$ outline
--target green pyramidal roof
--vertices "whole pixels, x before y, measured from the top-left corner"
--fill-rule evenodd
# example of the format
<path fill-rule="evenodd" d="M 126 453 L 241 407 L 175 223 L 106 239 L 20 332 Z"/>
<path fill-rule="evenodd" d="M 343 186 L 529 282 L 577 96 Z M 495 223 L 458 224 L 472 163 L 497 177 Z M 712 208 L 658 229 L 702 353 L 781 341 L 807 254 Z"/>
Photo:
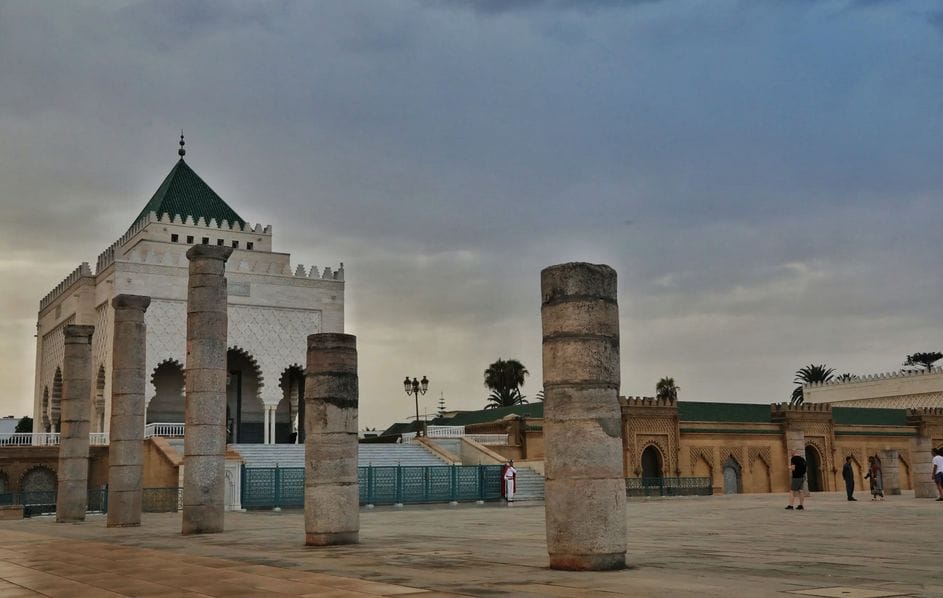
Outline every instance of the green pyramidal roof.
<path fill-rule="evenodd" d="M 151 211 L 160 216 L 167 213 L 171 217 L 179 214 L 184 220 L 190 215 L 195 223 L 201 216 L 208 224 L 212 217 L 219 223 L 226 219 L 230 224 L 236 223 L 245 224 L 244 220 L 190 168 L 188 164 L 181 157 L 156 192 L 135 220 L 136 222 L 147 216 Z"/>

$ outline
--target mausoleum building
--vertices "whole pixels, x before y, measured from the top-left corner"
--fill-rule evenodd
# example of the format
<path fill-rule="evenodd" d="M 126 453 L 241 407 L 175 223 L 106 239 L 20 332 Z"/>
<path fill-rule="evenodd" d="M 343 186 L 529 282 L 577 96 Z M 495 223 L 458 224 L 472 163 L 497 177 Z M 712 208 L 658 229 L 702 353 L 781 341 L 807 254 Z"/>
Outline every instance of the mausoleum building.
<path fill-rule="evenodd" d="M 182 135 L 180 158 L 123 235 L 99 254 L 94 269 L 85 261 L 39 301 L 34 404 L 34 433 L 55 432 L 60 429 L 64 344 L 63 327 L 72 324 L 93 325 L 91 431 L 108 433 L 112 376 L 113 298 L 120 294 L 144 295 L 152 298 L 146 313 L 147 424 L 181 424 L 184 420 L 184 368 L 186 353 L 187 249 L 197 244 L 226 246 L 234 249 L 225 269 L 228 286 L 227 426 L 230 443 L 268 443 L 296 441 L 302 435 L 304 372 L 307 335 L 322 332 L 344 333 L 344 264 L 338 268 L 292 265 L 290 254 L 274 250 L 272 226 L 248 223 L 230 206 L 185 162 Z"/>

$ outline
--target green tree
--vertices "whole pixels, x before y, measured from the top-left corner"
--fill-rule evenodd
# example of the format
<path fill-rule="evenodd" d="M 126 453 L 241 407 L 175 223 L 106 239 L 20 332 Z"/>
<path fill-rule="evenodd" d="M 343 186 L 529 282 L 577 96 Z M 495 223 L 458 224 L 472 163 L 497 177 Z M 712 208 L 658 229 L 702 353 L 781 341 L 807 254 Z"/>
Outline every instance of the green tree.
<path fill-rule="evenodd" d="M 829 381 L 833 378 L 834 368 L 829 368 L 824 364 L 811 364 L 798 369 L 795 375 L 794 383 L 798 385 L 792 393 L 790 404 L 798 406 L 804 402 L 803 385 L 811 383 L 820 383 Z"/>
<path fill-rule="evenodd" d="M 25 416 L 18 421 L 15 429 L 15 433 L 31 433 L 33 430 L 33 422 L 32 418 L 28 416 Z"/>
<path fill-rule="evenodd" d="M 907 356 L 904 365 L 917 366 L 922 366 L 929 372 L 932 368 L 934 363 L 942 358 L 943 358 L 943 353 L 934 351 L 935 352 L 918 352 Z"/>
<path fill-rule="evenodd" d="M 525 366 L 516 359 L 503 360 L 499 358 L 484 371 L 484 385 L 492 391 L 488 398 L 487 408 L 495 408 L 522 404 L 527 402 L 520 389 L 529 373 Z"/>
<path fill-rule="evenodd" d="M 674 379 L 671 377 L 663 377 L 656 383 L 656 398 L 668 400 L 677 400 L 678 392 L 680 389 L 675 383 Z"/>

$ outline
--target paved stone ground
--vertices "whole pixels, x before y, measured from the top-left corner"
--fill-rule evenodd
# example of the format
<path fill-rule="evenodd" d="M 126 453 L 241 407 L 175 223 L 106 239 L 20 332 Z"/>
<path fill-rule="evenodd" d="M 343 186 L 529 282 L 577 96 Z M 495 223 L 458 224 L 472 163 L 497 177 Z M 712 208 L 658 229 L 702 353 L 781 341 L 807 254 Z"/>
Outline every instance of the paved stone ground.
<path fill-rule="evenodd" d="M 0 522 L 0 598 L 43 595 L 75 598 L 117 596 L 317 596 L 327 598 L 379 596 L 549 596 L 553 597 L 680 596 L 812 596 L 858 598 L 893 596 L 943 596 L 943 502 L 913 499 L 912 494 L 873 503 L 862 494 L 860 502 L 848 503 L 840 494 L 815 494 L 804 511 L 784 511 L 785 498 L 779 494 L 632 500 L 628 504 L 630 570 L 589 574 L 548 570 L 542 504 L 429 506 L 362 510 L 361 545 L 329 548 L 304 548 L 303 514 L 299 511 L 227 513 L 225 534 L 181 537 L 179 514 L 145 514 L 143 528 L 107 529 L 103 516 L 93 516 L 83 524 L 57 524 L 50 518 Z"/>

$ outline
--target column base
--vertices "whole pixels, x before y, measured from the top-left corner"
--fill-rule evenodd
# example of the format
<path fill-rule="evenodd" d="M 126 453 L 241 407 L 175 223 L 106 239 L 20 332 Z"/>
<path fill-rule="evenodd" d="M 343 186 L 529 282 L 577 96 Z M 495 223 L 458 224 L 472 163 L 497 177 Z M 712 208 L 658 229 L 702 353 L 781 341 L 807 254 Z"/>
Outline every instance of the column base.
<path fill-rule="evenodd" d="M 625 553 L 608 553 L 610 554 L 588 555 L 556 554 L 550 554 L 550 568 L 558 570 L 583 571 L 595 571 L 618 570 L 627 568 Z"/>
<path fill-rule="evenodd" d="M 306 533 L 305 545 L 310 546 L 324 546 L 354 544 L 359 544 L 359 532 L 338 532 L 334 533 Z"/>

